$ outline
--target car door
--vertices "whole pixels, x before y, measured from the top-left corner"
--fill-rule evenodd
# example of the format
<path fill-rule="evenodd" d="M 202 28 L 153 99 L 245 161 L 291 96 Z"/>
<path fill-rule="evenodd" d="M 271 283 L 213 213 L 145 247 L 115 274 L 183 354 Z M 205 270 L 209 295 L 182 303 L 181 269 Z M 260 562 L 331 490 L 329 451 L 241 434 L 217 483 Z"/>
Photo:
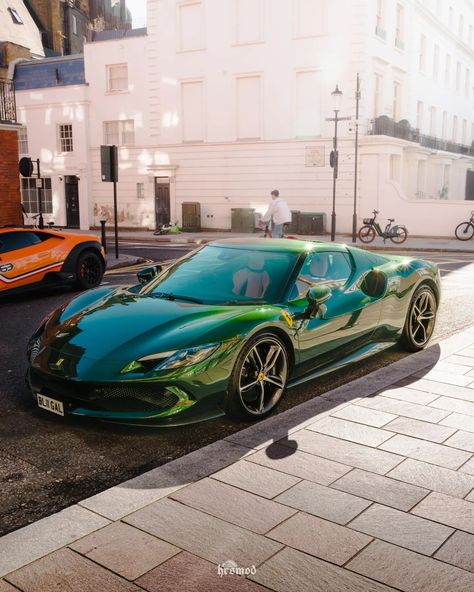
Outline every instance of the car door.
<path fill-rule="evenodd" d="M 47 272 L 58 271 L 63 263 L 57 261 L 55 245 L 60 239 L 55 240 L 52 235 L 36 231 L 22 230 L 13 230 L 0 234 L 0 291 L 4 291 L 25 286 L 42 280 Z"/>
<path fill-rule="evenodd" d="M 315 369 L 330 363 L 336 359 L 345 357 L 369 342 L 379 322 L 381 314 L 381 297 L 373 298 L 367 295 L 361 288 L 364 277 L 369 269 L 359 267 L 348 251 L 327 251 L 308 254 L 295 284 L 301 296 L 304 283 L 308 289 L 310 284 L 324 283 L 332 289 L 331 297 L 321 306 L 319 314 L 315 318 L 301 320 L 297 326 L 297 335 L 299 346 L 297 375 L 305 374 Z M 327 257 L 328 265 L 315 264 L 315 258 Z M 301 301 L 298 304 L 301 311 Z"/>

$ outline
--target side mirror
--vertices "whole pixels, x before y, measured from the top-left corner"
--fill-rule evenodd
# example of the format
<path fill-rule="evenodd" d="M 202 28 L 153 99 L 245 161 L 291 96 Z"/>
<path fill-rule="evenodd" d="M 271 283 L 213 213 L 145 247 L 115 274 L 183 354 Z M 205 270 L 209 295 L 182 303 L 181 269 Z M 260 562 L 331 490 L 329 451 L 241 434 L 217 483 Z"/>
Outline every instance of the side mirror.
<path fill-rule="evenodd" d="M 362 292 L 369 296 L 373 298 L 379 298 L 383 296 L 385 292 L 387 287 L 387 283 L 388 279 L 386 274 L 382 271 L 377 269 L 373 269 L 365 275 L 361 283 L 360 288 Z"/>
<path fill-rule="evenodd" d="M 305 315 L 310 318 L 313 318 L 317 313 L 321 305 L 327 301 L 331 297 L 332 293 L 330 288 L 326 285 L 315 285 L 310 288 L 307 293 L 306 297 L 308 301 L 308 305 L 305 311 Z"/>
<path fill-rule="evenodd" d="M 140 284 L 144 285 L 148 283 L 156 277 L 162 270 L 162 265 L 153 265 L 155 266 L 148 267 L 141 270 L 137 273 L 137 277 Z"/>

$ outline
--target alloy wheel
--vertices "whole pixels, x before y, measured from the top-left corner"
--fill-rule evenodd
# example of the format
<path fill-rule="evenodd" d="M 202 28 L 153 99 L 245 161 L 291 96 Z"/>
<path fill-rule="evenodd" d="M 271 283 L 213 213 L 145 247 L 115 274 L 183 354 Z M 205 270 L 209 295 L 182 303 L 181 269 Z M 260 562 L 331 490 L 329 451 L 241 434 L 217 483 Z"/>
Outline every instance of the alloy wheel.
<path fill-rule="evenodd" d="M 263 415 L 275 406 L 283 394 L 288 376 L 288 362 L 286 353 L 279 341 L 270 337 L 266 337 L 255 343 L 247 354 L 242 364 L 239 379 L 239 395 L 242 403 L 248 413 L 255 416 Z"/>
<path fill-rule="evenodd" d="M 414 343 L 419 347 L 423 347 L 431 337 L 434 327 L 436 315 L 436 302 L 433 293 L 429 289 L 421 291 L 413 304 L 410 317 L 410 336 Z"/>

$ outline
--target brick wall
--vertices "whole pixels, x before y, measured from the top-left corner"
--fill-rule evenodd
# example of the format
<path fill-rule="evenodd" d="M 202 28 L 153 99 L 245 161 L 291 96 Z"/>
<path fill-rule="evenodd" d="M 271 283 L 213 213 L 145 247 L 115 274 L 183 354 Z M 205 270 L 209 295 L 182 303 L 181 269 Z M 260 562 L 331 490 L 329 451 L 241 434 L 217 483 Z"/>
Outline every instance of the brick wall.
<path fill-rule="evenodd" d="M 18 160 L 19 162 L 17 130 L 5 130 L 0 127 L 0 225 L 13 224 L 20 224 L 23 222 L 20 205 L 21 201 L 20 192 L 20 185 L 18 167 Z"/>

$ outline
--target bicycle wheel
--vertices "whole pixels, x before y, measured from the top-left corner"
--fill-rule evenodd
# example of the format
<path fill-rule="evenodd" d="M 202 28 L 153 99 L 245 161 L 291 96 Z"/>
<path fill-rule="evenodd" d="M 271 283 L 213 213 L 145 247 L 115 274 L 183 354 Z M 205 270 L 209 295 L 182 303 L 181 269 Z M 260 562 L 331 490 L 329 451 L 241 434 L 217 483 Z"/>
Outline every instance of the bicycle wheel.
<path fill-rule="evenodd" d="M 408 234 L 406 229 L 401 227 L 399 227 L 396 232 L 396 234 L 390 235 L 390 238 L 392 242 L 396 244 L 400 244 L 404 242 L 407 238 Z"/>
<path fill-rule="evenodd" d="M 455 235 L 458 240 L 465 241 L 471 239 L 474 235 L 474 225 L 469 222 L 462 222 L 456 227 L 455 231 Z"/>
<path fill-rule="evenodd" d="M 358 236 L 361 242 L 366 243 L 371 243 L 375 238 L 376 234 L 375 230 L 372 226 L 366 225 L 364 226 L 363 226 L 359 229 Z"/>

